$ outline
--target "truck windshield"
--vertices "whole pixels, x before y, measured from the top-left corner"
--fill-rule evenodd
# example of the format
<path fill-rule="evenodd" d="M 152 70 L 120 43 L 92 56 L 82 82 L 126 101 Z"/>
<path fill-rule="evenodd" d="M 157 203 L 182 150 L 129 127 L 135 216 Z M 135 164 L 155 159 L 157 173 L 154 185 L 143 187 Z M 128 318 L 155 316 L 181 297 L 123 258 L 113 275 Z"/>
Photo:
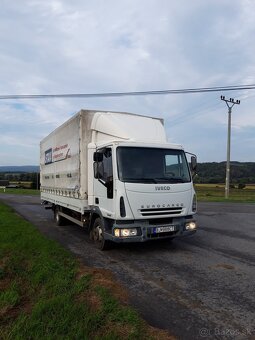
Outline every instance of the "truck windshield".
<path fill-rule="evenodd" d="M 189 169 L 185 154 L 183 150 L 135 147 L 118 147 L 117 150 L 118 175 L 120 180 L 124 182 L 151 183 L 183 183 L 190 182 L 191 180 Z"/>

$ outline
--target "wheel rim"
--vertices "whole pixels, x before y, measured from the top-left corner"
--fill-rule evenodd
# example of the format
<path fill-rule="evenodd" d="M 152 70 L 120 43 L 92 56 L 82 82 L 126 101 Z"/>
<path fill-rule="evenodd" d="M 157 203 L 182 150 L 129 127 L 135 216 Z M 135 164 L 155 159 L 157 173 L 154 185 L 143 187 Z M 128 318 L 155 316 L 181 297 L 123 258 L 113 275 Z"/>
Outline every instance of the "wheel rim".
<path fill-rule="evenodd" d="M 97 225 L 94 230 L 94 240 L 97 242 L 101 243 L 103 240 L 103 232 L 101 226 Z"/>
<path fill-rule="evenodd" d="M 58 224 L 60 217 L 58 211 L 56 211 L 55 215 L 55 219 Z"/>

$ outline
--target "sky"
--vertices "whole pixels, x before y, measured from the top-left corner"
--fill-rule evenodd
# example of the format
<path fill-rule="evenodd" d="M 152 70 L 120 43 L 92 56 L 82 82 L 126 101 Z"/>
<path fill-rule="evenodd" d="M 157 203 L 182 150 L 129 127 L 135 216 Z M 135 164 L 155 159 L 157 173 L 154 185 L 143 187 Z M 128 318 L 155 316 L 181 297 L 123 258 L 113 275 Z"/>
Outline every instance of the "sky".
<path fill-rule="evenodd" d="M 92 0 L 22 0 L 1 0 L 0 23 L 0 95 L 124 92 L 178 89 L 255 84 L 255 0 L 122 0 Z M 0 166 L 11 165 L 39 165 L 39 142 L 59 125 L 81 109 L 87 109 L 129 112 L 164 118 L 168 142 L 182 144 L 186 150 L 196 154 L 199 162 L 219 162 L 226 161 L 228 110 L 225 102 L 219 99 L 221 95 L 241 100 L 241 104 L 233 106 L 231 130 L 231 161 L 255 162 L 255 90 L 205 93 L 101 98 L 67 98 L 12 100 L 0 100 Z"/>

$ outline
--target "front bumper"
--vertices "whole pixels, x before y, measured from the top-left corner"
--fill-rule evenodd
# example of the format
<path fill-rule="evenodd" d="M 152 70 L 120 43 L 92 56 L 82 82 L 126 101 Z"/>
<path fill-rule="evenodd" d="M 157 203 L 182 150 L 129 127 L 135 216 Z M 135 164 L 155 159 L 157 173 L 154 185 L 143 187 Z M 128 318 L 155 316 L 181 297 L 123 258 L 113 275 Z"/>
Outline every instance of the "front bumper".
<path fill-rule="evenodd" d="M 175 219 L 170 223 L 165 223 L 151 224 L 147 221 L 134 221 L 134 223 L 126 224 L 120 222 L 122 221 L 115 222 L 110 230 L 106 230 L 104 235 L 105 239 L 118 243 L 129 243 L 144 242 L 152 240 L 163 239 L 170 239 L 178 237 L 188 236 L 193 234 L 197 231 L 197 227 L 192 230 L 187 230 L 186 225 L 191 222 L 197 223 L 194 218 L 183 218 L 179 219 Z M 116 237 L 114 231 L 116 229 L 137 229 L 138 232 L 136 236 L 122 236 Z M 157 232 L 157 228 L 162 228 L 164 231 L 164 227 L 175 226 L 175 231 Z"/>

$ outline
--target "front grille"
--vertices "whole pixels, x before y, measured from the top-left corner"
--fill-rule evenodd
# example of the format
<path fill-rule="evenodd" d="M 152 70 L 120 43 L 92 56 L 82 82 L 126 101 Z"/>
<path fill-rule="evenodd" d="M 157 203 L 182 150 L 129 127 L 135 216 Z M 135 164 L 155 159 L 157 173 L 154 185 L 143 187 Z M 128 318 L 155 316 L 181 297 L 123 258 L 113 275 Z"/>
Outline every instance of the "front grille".
<path fill-rule="evenodd" d="M 164 225 L 173 224 L 173 218 L 171 217 L 167 217 L 162 218 L 153 218 L 148 220 L 150 225 Z"/>
<path fill-rule="evenodd" d="M 169 208 L 158 208 L 144 209 L 140 209 L 140 212 L 142 216 L 156 216 L 169 215 L 173 215 L 180 214 L 182 211 L 182 207 L 173 207 Z"/>

